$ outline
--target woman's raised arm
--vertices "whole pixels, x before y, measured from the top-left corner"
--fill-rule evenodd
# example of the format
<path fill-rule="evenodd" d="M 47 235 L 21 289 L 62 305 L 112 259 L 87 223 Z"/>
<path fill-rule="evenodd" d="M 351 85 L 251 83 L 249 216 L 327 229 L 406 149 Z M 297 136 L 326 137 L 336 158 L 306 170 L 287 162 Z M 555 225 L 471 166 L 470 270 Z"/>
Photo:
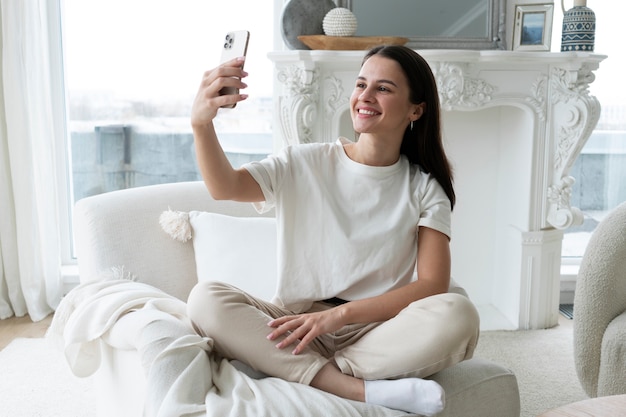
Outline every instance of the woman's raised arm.
<path fill-rule="evenodd" d="M 219 142 L 213 125 L 213 121 L 220 107 L 234 104 L 247 98 L 246 94 L 220 95 L 220 90 L 225 87 L 245 88 L 247 85 L 240 80 L 248 75 L 242 68 L 242 57 L 227 62 L 216 68 L 205 73 L 193 104 L 191 114 L 191 123 L 193 131 L 196 152 L 199 168 L 205 184 L 212 197 L 218 200 L 231 200 L 251 202 L 263 201 L 264 197 L 260 187 L 246 169 L 234 169 L 228 160 Z"/>

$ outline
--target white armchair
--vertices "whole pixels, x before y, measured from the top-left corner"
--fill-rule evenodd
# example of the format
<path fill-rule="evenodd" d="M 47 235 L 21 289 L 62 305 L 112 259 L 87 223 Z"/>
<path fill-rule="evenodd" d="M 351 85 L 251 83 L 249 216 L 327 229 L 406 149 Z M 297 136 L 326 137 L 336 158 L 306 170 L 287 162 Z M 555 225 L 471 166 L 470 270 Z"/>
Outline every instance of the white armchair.
<path fill-rule="evenodd" d="M 574 349 L 576 369 L 582 387 L 590 397 L 626 394 L 626 201 L 608 214 L 595 229 L 584 254 L 577 279 L 574 303 Z"/>
<path fill-rule="evenodd" d="M 202 182 L 191 182 L 143 187 L 109 193 L 83 199 L 76 204 L 74 225 L 81 283 L 99 279 L 102 272 L 121 266 L 138 281 L 160 289 L 184 302 L 197 280 L 193 245 L 177 242 L 164 233 L 159 224 L 159 217 L 164 210 L 190 211 L 194 210 L 220 213 L 238 217 L 259 216 L 251 205 L 232 202 L 218 202 L 211 199 Z M 433 376 L 445 389 L 447 404 L 441 416 L 519 417 L 520 400 L 516 377 L 510 370 L 484 359 L 474 358 L 451 367 Z M 142 364 L 142 354 L 131 346 L 111 346 L 103 336 L 100 345 L 99 365 L 96 375 L 99 416 L 143 416 L 149 387 L 147 380 L 150 372 L 146 372 L 146 364 Z M 361 415 L 378 415 L 359 405 L 354 405 Z"/>

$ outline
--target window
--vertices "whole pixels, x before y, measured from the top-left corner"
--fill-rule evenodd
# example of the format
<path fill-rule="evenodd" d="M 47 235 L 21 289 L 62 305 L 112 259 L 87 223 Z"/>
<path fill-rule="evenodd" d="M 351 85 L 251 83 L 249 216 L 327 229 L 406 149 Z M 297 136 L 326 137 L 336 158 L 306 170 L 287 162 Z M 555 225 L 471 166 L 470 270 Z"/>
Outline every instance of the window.
<path fill-rule="evenodd" d="M 92 195 L 125 188 L 169 182 L 200 180 L 195 157 L 189 118 L 191 105 L 204 71 L 218 65 L 223 37 L 231 30 L 248 29 L 251 34 L 249 52 L 246 64 L 249 99 L 239 104 L 236 110 L 221 110 L 215 122 L 221 143 L 233 165 L 238 166 L 249 161 L 263 158 L 272 151 L 272 63 L 266 56 L 274 47 L 274 4 L 252 0 L 232 0 L 225 2 L 198 0 L 63 0 L 64 54 L 68 117 L 69 174 L 73 201 Z"/>
<path fill-rule="evenodd" d="M 571 175 L 577 180 L 572 189 L 571 204 L 583 211 L 585 219 L 583 225 L 570 228 L 565 231 L 562 253 L 564 266 L 578 264 L 584 253 L 588 240 L 596 226 L 608 212 L 626 199 L 626 90 L 620 87 L 623 77 L 621 69 L 626 65 L 626 57 L 620 52 L 621 44 L 613 29 L 619 26 L 619 13 L 615 13 L 608 2 L 594 2 L 591 7 L 596 16 L 595 53 L 608 55 L 595 73 L 596 79 L 590 86 L 590 92 L 598 98 L 602 107 L 599 123 L 589 139 L 571 170 Z M 560 45 L 562 14 L 560 7 L 555 7 L 555 16 L 552 46 L 553 51 L 560 51 Z M 577 267 L 571 273 L 576 274 Z"/>
<path fill-rule="evenodd" d="M 235 111 L 222 111 L 216 122 L 222 143 L 234 166 L 259 158 L 272 151 L 272 65 L 266 54 L 282 47 L 277 21 L 284 1 L 231 0 L 225 3 L 202 0 L 63 0 L 65 74 L 68 99 L 69 174 L 74 201 L 90 195 L 122 188 L 159 183 L 200 179 L 196 166 L 189 122 L 189 110 L 203 71 L 217 65 L 222 37 L 229 30 L 248 29 L 252 33 L 247 64 L 250 100 L 239 104 Z M 585 224 L 566 230 L 562 252 L 564 264 L 579 262 L 594 226 L 611 209 L 626 198 L 626 125 L 626 90 L 615 87 L 621 85 L 620 69 L 625 66 L 626 56 L 619 52 L 619 40 L 610 29 L 619 26 L 619 13 L 613 13 L 607 2 L 595 2 L 592 6 L 597 18 L 595 52 L 610 56 L 601 64 L 590 92 L 599 98 L 602 106 L 600 122 L 571 171 L 576 180 L 572 192 L 571 205 L 581 208 L 585 215 Z M 560 7 L 555 6 L 552 41 L 552 51 L 559 51 L 562 15 Z"/>

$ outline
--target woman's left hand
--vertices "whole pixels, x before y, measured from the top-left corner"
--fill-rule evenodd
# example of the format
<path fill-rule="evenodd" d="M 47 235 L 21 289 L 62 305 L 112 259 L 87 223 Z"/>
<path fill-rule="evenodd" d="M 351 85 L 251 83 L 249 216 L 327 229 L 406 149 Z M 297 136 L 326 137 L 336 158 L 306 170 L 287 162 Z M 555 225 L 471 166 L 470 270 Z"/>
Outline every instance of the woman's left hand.
<path fill-rule="evenodd" d="M 295 343 L 297 344 L 292 353 L 297 355 L 304 350 L 306 346 L 318 336 L 324 334 L 333 332 L 344 326 L 341 312 L 339 308 L 333 308 L 326 311 L 289 316 L 280 317 L 269 322 L 267 325 L 276 329 L 267 336 L 267 340 L 273 340 L 282 335 L 286 335 L 285 339 L 276 345 L 277 348 L 282 349 Z"/>

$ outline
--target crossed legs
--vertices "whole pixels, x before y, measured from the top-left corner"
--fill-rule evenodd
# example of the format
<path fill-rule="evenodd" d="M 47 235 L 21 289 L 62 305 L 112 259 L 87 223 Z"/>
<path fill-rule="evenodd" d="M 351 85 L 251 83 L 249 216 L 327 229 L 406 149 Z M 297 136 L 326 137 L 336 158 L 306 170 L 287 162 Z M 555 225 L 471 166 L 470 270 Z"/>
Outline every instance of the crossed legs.
<path fill-rule="evenodd" d="M 372 403 L 425 415 L 435 414 L 443 409 L 444 395 L 440 386 L 432 381 L 420 379 L 460 361 L 471 357 L 478 338 L 478 316 L 472 304 L 464 297 L 454 294 L 444 294 L 415 302 L 393 319 L 381 324 L 349 326 L 336 334 L 318 338 L 297 356 L 287 350 L 275 349 L 276 340 L 270 341 L 265 338 L 272 330 L 266 325 L 271 319 L 294 313 L 287 310 L 255 298 L 227 284 L 215 283 L 200 283 L 193 289 L 188 302 L 188 313 L 200 334 L 213 337 L 216 351 L 230 359 L 237 359 L 266 374 L 309 385 L 344 398 Z M 321 302 L 314 305 L 320 309 Z"/>

